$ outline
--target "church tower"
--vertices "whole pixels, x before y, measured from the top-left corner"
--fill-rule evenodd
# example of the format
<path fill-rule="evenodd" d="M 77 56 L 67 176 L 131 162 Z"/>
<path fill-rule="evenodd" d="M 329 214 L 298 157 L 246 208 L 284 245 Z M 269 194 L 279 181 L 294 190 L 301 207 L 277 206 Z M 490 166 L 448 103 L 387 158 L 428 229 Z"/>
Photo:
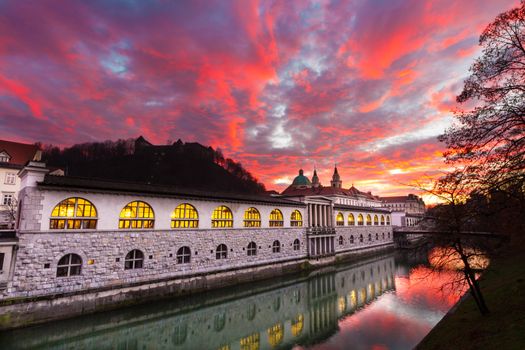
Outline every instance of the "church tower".
<path fill-rule="evenodd" d="M 334 173 L 331 182 L 331 187 L 337 188 L 341 188 L 342 186 L 342 182 L 338 173 L 337 166 L 335 166 L 334 171 Z"/>
<path fill-rule="evenodd" d="M 315 188 L 319 187 L 320 185 L 319 177 L 318 176 L 315 168 L 314 167 L 314 171 L 312 179 L 312 186 Z"/>

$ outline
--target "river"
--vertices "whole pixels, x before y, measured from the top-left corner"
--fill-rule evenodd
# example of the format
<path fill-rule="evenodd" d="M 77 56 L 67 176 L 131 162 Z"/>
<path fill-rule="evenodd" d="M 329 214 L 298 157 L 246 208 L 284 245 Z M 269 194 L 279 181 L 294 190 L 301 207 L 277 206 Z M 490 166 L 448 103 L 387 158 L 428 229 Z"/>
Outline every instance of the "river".
<path fill-rule="evenodd" d="M 204 349 L 237 350 L 278 349 L 411 349 L 418 343 L 460 298 L 462 291 L 446 289 L 447 283 L 453 276 L 447 272 L 431 272 L 426 257 L 416 257 L 407 252 L 398 252 L 307 274 L 286 277 L 172 300 L 164 300 L 32 327 L 3 332 L 0 336 L 0 349 Z"/>

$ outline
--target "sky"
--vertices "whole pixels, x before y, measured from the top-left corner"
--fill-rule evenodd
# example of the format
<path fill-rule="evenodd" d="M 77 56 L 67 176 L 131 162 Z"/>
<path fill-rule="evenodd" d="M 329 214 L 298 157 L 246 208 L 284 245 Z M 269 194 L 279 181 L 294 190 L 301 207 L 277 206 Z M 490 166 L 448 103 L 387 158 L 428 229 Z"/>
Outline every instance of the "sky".
<path fill-rule="evenodd" d="M 288 186 L 301 167 L 309 177 L 316 166 L 322 184 L 328 185 L 336 163 L 345 188 L 351 186 L 380 195 L 399 195 L 417 191 L 407 185 L 438 176 L 446 167 L 441 159 L 445 146 L 435 138 L 452 124 L 452 109 L 473 61 L 480 53 L 478 39 L 481 32 L 498 14 L 518 5 L 518 0 L 423 0 L 279 1 L 226 0 L 158 1 L 137 0 L 63 1 L 0 1 L 0 138 L 14 141 L 69 146 L 76 143 L 133 138 L 142 135 L 152 143 L 163 144 L 180 139 L 220 148 L 225 155 L 239 162 L 270 189 L 281 191 Z"/>

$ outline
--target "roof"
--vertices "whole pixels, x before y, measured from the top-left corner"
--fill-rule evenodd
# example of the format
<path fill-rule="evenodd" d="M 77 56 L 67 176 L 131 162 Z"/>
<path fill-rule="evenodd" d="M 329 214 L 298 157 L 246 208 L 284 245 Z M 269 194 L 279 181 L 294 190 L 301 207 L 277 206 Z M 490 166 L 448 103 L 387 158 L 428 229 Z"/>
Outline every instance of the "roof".
<path fill-rule="evenodd" d="M 378 200 L 378 197 L 374 196 L 370 193 L 360 191 L 354 187 L 347 189 L 335 187 L 323 186 L 307 188 L 295 188 L 294 185 L 291 185 L 281 193 L 285 196 L 311 196 L 318 195 L 325 196 L 336 195 L 356 197 L 359 196 L 365 197 L 374 200 Z"/>
<path fill-rule="evenodd" d="M 412 194 L 408 194 L 410 195 L 400 196 L 396 196 L 380 197 L 381 200 L 385 202 L 391 203 L 400 202 L 404 202 L 410 200 L 416 200 L 416 201 L 420 200 L 420 198 Z"/>
<path fill-rule="evenodd" d="M 291 200 L 273 197 L 266 194 L 245 194 L 212 192 L 178 188 L 171 186 L 142 183 L 124 182 L 111 180 L 66 176 L 47 175 L 45 176 L 44 181 L 38 183 L 39 187 L 45 189 L 84 190 L 89 190 L 103 192 L 112 192 L 136 194 L 142 194 L 162 196 L 182 198 L 191 198 L 205 200 L 211 200 L 215 199 L 242 202 L 277 204 L 285 206 L 303 207 L 307 204 Z"/>
<path fill-rule="evenodd" d="M 27 144 L 15 142 L 4 140 L 0 140 L 0 152 L 4 151 L 11 157 L 9 163 L 11 164 L 24 165 L 29 161 L 34 160 L 36 154 L 39 149 L 39 147 L 33 144 Z"/>
<path fill-rule="evenodd" d="M 299 170 L 299 175 L 295 177 L 293 181 L 292 186 L 310 186 L 311 184 L 310 180 L 305 176 L 302 169 Z"/>

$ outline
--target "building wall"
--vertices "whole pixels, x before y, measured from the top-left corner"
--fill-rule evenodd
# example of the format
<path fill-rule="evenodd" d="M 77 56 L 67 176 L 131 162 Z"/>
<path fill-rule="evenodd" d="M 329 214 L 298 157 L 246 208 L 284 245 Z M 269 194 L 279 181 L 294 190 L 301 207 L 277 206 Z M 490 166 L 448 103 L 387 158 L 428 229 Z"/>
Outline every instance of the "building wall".
<path fill-rule="evenodd" d="M 4 201 L 7 196 L 13 196 L 16 200 L 18 192 L 20 188 L 20 179 L 17 175 L 19 169 L 12 168 L 8 168 L 0 167 L 0 228 L 6 227 L 11 223 L 12 219 L 11 215 L 9 213 L 10 209 L 9 206 L 4 205 Z M 13 178 L 14 174 L 14 183 L 11 183 L 9 180 Z"/>
<path fill-rule="evenodd" d="M 393 244 L 393 233 L 392 226 L 350 226 L 346 227 L 336 227 L 335 248 L 336 253 L 339 253 L 351 250 L 355 250 L 388 244 Z M 360 242 L 360 236 L 363 235 L 363 242 Z M 340 237 L 344 238 L 342 239 L 343 244 L 340 244 Z M 353 236 L 353 243 L 351 243 L 351 238 Z M 369 241 L 369 234 L 371 238 Z"/>

